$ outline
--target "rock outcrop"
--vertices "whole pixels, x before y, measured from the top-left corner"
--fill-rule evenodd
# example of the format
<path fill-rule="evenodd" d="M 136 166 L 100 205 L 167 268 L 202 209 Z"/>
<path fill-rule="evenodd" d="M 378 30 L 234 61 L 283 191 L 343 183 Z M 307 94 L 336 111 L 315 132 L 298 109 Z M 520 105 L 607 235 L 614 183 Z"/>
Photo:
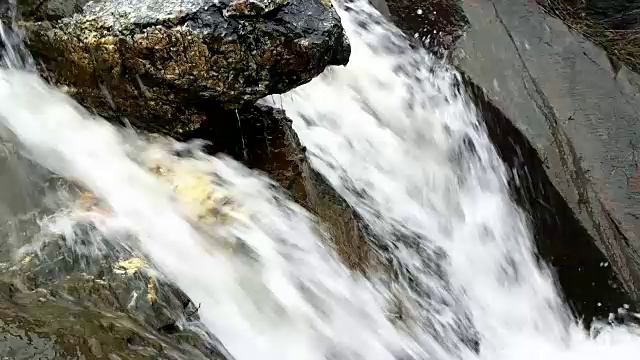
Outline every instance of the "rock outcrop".
<path fill-rule="evenodd" d="M 181 140 L 200 138 L 211 142 L 206 150 L 210 153 L 224 152 L 252 168 L 265 171 L 288 191 L 295 200 L 322 219 L 340 254 L 353 269 L 364 271 L 370 262 L 368 245 L 356 213 L 308 164 L 305 153 L 283 112 L 251 104 L 268 94 L 284 92 L 311 79 L 329 65 L 341 65 L 348 61 L 350 49 L 336 13 L 329 1 L 317 0 L 158 1 L 120 1 L 48 0 L 21 2 L 18 7 L 29 42 L 28 48 L 42 65 L 42 72 L 83 105 L 112 120 L 125 118 L 142 130 L 169 134 Z M 148 271 L 143 255 L 99 239 L 90 224 L 77 224 L 73 245 L 64 237 L 52 239 L 18 259 L 5 261 L 7 267 L 0 272 L 0 285 L 7 287 L 6 298 L 0 298 L 0 324 L 42 342 L 42 348 L 18 337 L 9 339 L 8 356 L 35 354 L 43 358 L 102 358 L 111 354 L 123 359 L 154 358 L 222 359 L 228 356 L 215 338 L 197 325 L 197 308 L 177 287 Z M 8 8 L 0 8 L 0 17 L 8 17 Z M 11 214 L 25 209 L 8 209 Z M 98 244 L 102 249 L 87 249 Z"/>
<path fill-rule="evenodd" d="M 640 72 L 640 38 L 637 31 L 640 26 L 640 0 L 586 0 L 582 1 L 566 0 L 538 0 L 539 4 L 551 15 L 563 21 L 570 29 L 581 34 L 586 38 L 604 49 L 610 57 L 614 71 L 618 71 L 620 64 L 624 64 L 635 72 Z"/>
<path fill-rule="evenodd" d="M 4 263 L 0 279 L 0 328 L 11 336 L 4 336 L 5 345 L 0 348 L 0 355 L 23 359 L 31 356 L 44 359 L 77 358 L 94 359 L 108 358 L 133 359 L 155 358 L 170 359 L 226 359 L 217 340 L 198 323 L 197 306 L 173 284 L 154 274 L 141 256 L 100 236 L 90 222 L 80 222 L 66 235 L 53 236 L 43 239 L 36 248 L 25 252 L 14 261 Z M 27 342 L 26 337 L 36 338 L 43 346 Z"/>
<path fill-rule="evenodd" d="M 637 193 L 632 187 L 637 169 L 634 158 L 636 124 L 639 102 L 636 75 L 624 67 L 616 76 L 604 51 L 568 29 L 562 22 L 548 15 L 534 2 L 522 0 L 439 0 L 408 4 L 399 0 L 389 0 L 389 7 L 399 26 L 411 33 L 461 34 L 454 43 L 439 41 L 437 45 L 450 53 L 460 71 L 500 156 L 513 172 L 510 181 L 514 197 L 529 214 L 539 254 L 552 268 L 566 297 L 578 316 L 588 321 L 594 316 L 606 317 L 609 312 L 633 300 L 638 301 L 640 283 L 637 251 L 640 247 L 640 239 L 634 214 L 638 209 Z M 427 8 L 437 11 L 432 16 L 445 18 L 435 25 L 427 13 L 418 10 Z"/>
<path fill-rule="evenodd" d="M 585 319 L 585 326 L 594 318 L 605 319 L 609 313 L 615 313 L 623 304 L 631 304 L 632 300 L 616 273 L 610 265 L 609 260 L 598 247 L 597 243 L 577 218 L 571 208 L 550 179 L 543 161 L 539 156 L 536 149 L 513 121 L 491 102 L 482 89 L 469 80 L 466 87 L 486 125 L 491 140 L 496 147 L 502 160 L 511 171 L 509 181 L 513 198 L 528 214 L 538 254 L 556 276 L 565 298 L 577 317 Z"/>
<path fill-rule="evenodd" d="M 81 0 L 48 0 L 43 2 L 25 2 L 20 8 L 24 20 L 19 25 L 27 31 L 28 47 L 54 83 L 65 87 L 68 93 L 83 105 L 108 118 L 126 117 L 141 128 L 173 134 L 195 129 L 205 119 L 201 107 L 216 103 L 232 109 L 253 102 L 269 94 L 282 93 L 310 80 L 330 65 L 343 65 L 349 60 L 350 48 L 337 14 L 328 0 L 238 0 L 226 1 L 104 0 L 88 2 Z"/>

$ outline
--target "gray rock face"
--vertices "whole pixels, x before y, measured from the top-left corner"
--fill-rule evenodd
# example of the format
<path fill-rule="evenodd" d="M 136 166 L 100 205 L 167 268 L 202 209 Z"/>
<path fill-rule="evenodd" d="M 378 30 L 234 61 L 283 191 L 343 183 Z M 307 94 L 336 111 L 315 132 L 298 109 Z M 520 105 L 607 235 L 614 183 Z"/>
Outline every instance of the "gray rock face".
<path fill-rule="evenodd" d="M 151 358 L 180 359 L 176 353 L 191 359 L 225 359 L 214 337 L 201 326 L 197 330 L 180 327 L 182 323 L 198 321 L 197 308 L 184 293 L 171 283 L 149 272 L 150 267 L 140 255 L 133 254 L 129 249 L 103 238 L 91 223 L 74 224 L 73 235 L 48 239 L 32 251 L 25 253 L 0 273 L 0 287 L 7 286 L 9 290 L 0 295 L 0 325 L 29 331 L 42 340 L 44 357 L 54 354 L 61 358 L 81 353 L 81 358 L 94 359 L 102 358 L 104 350 L 126 359 Z M 40 350 L 37 346 L 22 345 L 21 355 Z M 20 315 L 20 322 L 11 317 L 12 312 Z M 18 344 L 18 339 L 6 339 Z"/>
<path fill-rule="evenodd" d="M 558 162 L 553 163 L 543 150 L 556 153 L 564 150 L 556 147 L 544 113 L 540 113 L 531 95 L 523 89 L 533 88 L 509 37 L 495 15 L 491 1 L 428 0 L 410 3 L 402 0 L 389 0 L 389 7 L 399 26 L 409 32 L 409 36 L 426 33 L 441 34 L 426 45 L 438 52 L 452 50 L 458 59 L 458 66 L 463 75 L 466 88 L 486 125 L 490 137 L 500 156 L 511 171 L 509 180 L 514 200 L 528 213 L 533 237 L 539 254 L 552 269 L 565 296 L 577 316 L 589 322 L 592 317 L 605 318 L 623 304 L 632 302 L 629 294 L 638 289 L 638 284 L 625 275 L 633 271 L 633 267 L 623 262 L 617 264 L 614 272 L 610 265 L 618 254 L 631 251 L 625 247 L 625 239 L 616 238 L 611 232 L 603 235 L 576 199 L 577 191 L 586 188 L 572 184 L 573 175 Z M 556 82 L 554 88 L 543 89 L 554 104 L 573 103 L 572 96 L 586 96 L 589 92 L 601 94 L 595 84 L 583 82 L 591 74 L 574 67 L 575 73 L 565 74 L 575 61 L 586 56 L 570 47 L 572 34 L 565 30 L 561 42 L 567 46 L 557 46 L 555 51 L 526 51 L 524 58 L 527 64 L 535 63 L 538 77 L 548 73 Z M 526 4 L 522 2 L 496 2 L 497 8 L 513 6 L 508 13 L 514 25 L 536 24 L 544 30 L 548 17 L 539 12 L 534 2 Z M 527 50 L 559 35 L 552 32 L 545 37 L 532 29 L 520 31 L 515 38 L 517 46 Z M 593 215 L 599 228 L 608 224 L 610 218 L 608 212 L 601 211 Z M 629 95 L 635 93 L 638 87 L 630 81 L 619 83 Z M 573 126 L 596 127 L 587 119 L 581 117 Z M 598 115 L 596 104 L 582 102 L 579 105 Z M 618 253 L 605 250 L 606 241 L 619 245 Z M 463 34 L 454 44 L 444 40 L 457 33 Z M 635 77 L 624 67 L 618 75 L 618 81 L 628 74 Z M 588 184 L 586 189 L 596 196 L 599 191 Z M 578 88 L 574 85 L 576 77 L 582 77 L 583 81 Z M 416 14 L 418 9 L 432 9 L 431 13 Z M 536 10 L 537 17 L 529 21 L 531 10 Z M 574 89 L 562 92 L 553 89 Z M 562 77 L 558 77 L 558 66 L 561 70 Z M 583 215 L 576 219 L 581 210 Z"/>
<path fill-rule="evenodd" d="M 626 289 L 638 301 L 640 296 L 640 166 L 637 148 L 640 141 L 640 98 L 638 94 L 638 76 L 624 67 L 618 71 L 614 70 L 605 52 L 566 27 L 561 21 L 546 14 L 534 2 L 523 0 L 463 0 L 463 6 L 470 23 L 466 36 L 458 43 L 460 68 L 477 84 L 484 88 L 487 95 L 527 137 L 544 160 L 548 175 L 586 228 L 610 260 Z"/>
<path fill-rule="evenodd" d="M 29 36 L 29 47 L 37 59 L 41 61 L 55 83 L 65 86 L 70 94 L 84 105 L 93 108 L 105 117 L 126 116 L 140 127 L 174 133 L 194 129 L 204 118 L 198 104 L 218 103 L 233 108 L 273 93 L 281 93 L 310 80 L 330 65 L 343 65 L 349 60 L 350 48 L 337 15 L 330 2 L 322 0 L 241 0 L 225 1 L 203 0 L 103 0 L 89 2 L 71 15 L 67 12 L 61 20 L 36 22 L 28 18 L 22 24 Z M 52 20 L 52 14 L 44 14 L 39 17 Z M 23 9 L 23 14 L 30 14 L 35 10 Z"/>

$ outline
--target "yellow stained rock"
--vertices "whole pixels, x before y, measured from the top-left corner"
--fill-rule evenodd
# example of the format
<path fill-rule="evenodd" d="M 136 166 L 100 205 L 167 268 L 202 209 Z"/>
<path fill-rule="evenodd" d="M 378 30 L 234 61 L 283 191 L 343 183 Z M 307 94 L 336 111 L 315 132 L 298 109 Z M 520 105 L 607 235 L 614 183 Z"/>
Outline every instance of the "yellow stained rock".
<path fill-rule="evenodd" d="M 149 304 L 153 305 L 157 300 L 157 286 L 156 279 L 152 277 L 152 279 L 151 277 L 147 286 L 147 299 L 149 303 Z"/>
<path fill-rule="evenodd" d="M 146 263 L 141 259 L 137 257 L 135 257 L 125 260 L 119 262 L 114 265 L 114 272 L 121 274 L 132 275 L 139 271 L 146 266 Z M 154 276 L 150 276 L 147 285 L 147 300 L 152 306 L 157 300 L 157 282 Z"/>
<path fill-rule="evenodd" d="M 32 254 L 28 254 L 21 260 L 21 264 L 24 265 L 28 265 L 34 257 L 36 255 Z"/>
<path fill-rule="evenodd" d="M 131 275 L 134 274 L 146 266 L 146 263 L 141 259 L 137 257 L 134 257 L 129 259 L 121 261 L 117 263 L 112 267 L 115 273 Z"/>
<path fill-rule="evenodd" d="M 81 209 L 87 211 L 93 211 L 100 214 L 105 215 L 110 215 L 111 211 L 107 208 L 100 206 L 98 197 L 94 193 L 87 191 L 83 191 L 80 195 L 77 201 L 77 206 Z"/>
<path fill-rule="evenodd" d="M 222 217 L 224 210 L 229 204 L 225 195 L 215 192 L 212 185 L 214 180 L 212 175 L 194 165 L 187 162 L 175 161 L 167 161 L 166 163 L 158 164 L 149 167 L 152 172 L 172 188 L 177 198 L 187 212 L 191 217 L 198 221 L 210 222 L 218 220 L 224 220 Z"/>

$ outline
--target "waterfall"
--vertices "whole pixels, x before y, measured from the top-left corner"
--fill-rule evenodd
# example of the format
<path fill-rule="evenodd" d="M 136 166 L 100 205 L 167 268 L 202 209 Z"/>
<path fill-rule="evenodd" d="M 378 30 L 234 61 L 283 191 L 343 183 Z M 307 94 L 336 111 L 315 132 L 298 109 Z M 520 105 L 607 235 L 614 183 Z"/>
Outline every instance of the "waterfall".
<path fill-rule="evenodd" d="M 404 359 L 596 359 L 605 356 L 631 357 L 640 352 L 640 340 L 634 327 L 605 327 L 595 339 L 581 328 L 561 299 L 548 270 L 537 263 L 526 218 L 509 197 L 505 171 L 473 107 L 462 91 L 460 75 L 422 49 L 415 47 L 365 1 L 359 0 L 337 5 L 353 50 L 349 66 L 328 68 L 323 75 L 289 93 L 262 100 L 285 109 L 310 156 L 312 164 L 356 210 L 371 231 L 370 246 L 382 253 L 389 270 L 362 275 L 343 266 L 313 216 L 291 201 L 273 181 L 227 157 L 206 155 L 196 146 L 164 138 L 147 138 L 114 126 L 82 109 L 61 91 L 43 82 L 14 42 L 5 40 L 5 68 L 0 69 L 0 123 L 5 143 L 13 142 L 21 155 L 92 192 L 109 206 L 109 214 L 84 213 L 100 225 L 97 230 L 146 255 L 161 274 L 177 284 L 199 306 L 203 324 L 218 337 L 232 356 L 239 360 Z M 223 217 L 203 220 L 174 194 L 175 187 L 203 178 L 205 190 Z M 74 221 L 77 212 L 60 212 L 51 222 L 53 231 L 60 221 Z M 175 175 L 160 180 L 151 169 L 160 166 Z M 392 312 L 397 300 L 403 310 L 402 322 L 395 320 Z M 190 156 L 177 156 L 176 149 L 190 147 Z M 117 236 L 125 230 L 134 237 Z"/>

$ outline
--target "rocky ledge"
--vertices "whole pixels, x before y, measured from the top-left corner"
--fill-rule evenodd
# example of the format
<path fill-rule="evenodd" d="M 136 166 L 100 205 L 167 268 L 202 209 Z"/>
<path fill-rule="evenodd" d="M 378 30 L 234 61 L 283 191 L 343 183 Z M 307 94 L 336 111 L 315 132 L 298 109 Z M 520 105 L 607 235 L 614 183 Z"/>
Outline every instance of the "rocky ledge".
<path fill-rule="evenodd" d="M 106 0 L 96 1 L 65 0 L 61 1 L 24 2 L 19 8 L 23 18 L 21 25 L 27 32 L 31 52 L 43 64 L 44 70 L 55 84 L 64 86 L 69 94 L 85 106 L 108 118 L 124 116 L 139 127 L 174 134 L 194 129 L 203 121 L 202 104 L 220 104 L 228 108 L 236 108 L 255 101 L 269 94 L 282 93 L 311 80 L 329 65 L 345 65 L 349 59 L 350 48 L 337 14 L 328 0 L 203 0 Z"/>

